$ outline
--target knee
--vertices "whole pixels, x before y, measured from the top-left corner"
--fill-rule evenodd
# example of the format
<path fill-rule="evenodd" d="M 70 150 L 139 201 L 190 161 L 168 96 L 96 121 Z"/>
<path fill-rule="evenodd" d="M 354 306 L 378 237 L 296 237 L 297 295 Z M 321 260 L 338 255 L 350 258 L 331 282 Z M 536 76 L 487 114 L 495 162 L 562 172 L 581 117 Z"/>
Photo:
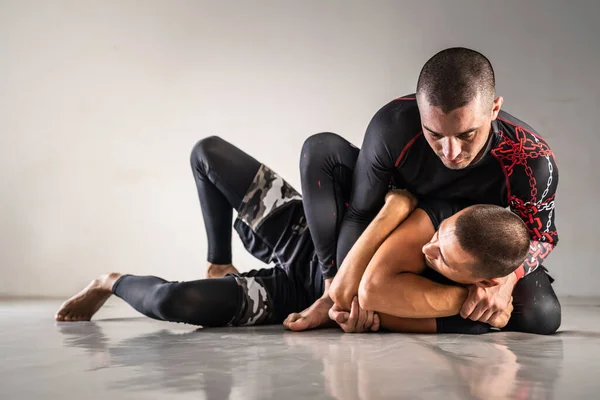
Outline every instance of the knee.
<path fill-rule="evenodd" d="M 338 165 L 344 165 L 350 168 L 353 168 L 358 153 L 358 149 L 345 139 L 335 133 L 327 132 L 323 132 L 312 135 L 304 141 L 300 157 L 300 164 L 301 178 L 310 175 L 312 171 L 321 171 L 333 168 Z"/>
<path fill-rule="evenodd" d="M 192 168 L 195 168 L 199 166 L 202 168 L 206 163 L 210 164 L 210 161 L 215 155 L 219 153 L 219 149 L 223 147 L 227 142 L 218 136 L 210 136 L 205 138 L 198 141 L 194 146 L 191 152 L 190 161 Z"/>
<path fill-rule="evenodd" d="M 337 147 L 342 144 L 345 140 L 337 134 L 329 132 L 323 132 L 312 135 L 305 140 L 302 147 L 300 163 L 311 163 L 315 161 L 315 159 L 322 159 L 334 152 Z"/>
<path fill-rule="evenodd" d="M 527 333 L 540 334 L 546 335 L 555 333 L 559 328 L 561 324 L 561 307 L 558 299 L 554 296 L 550 296 L 546 295 L 541 298 L 535 298 L 529 306 L 524 308 L 519 319 L 519 325 L 516 330 Z"/>

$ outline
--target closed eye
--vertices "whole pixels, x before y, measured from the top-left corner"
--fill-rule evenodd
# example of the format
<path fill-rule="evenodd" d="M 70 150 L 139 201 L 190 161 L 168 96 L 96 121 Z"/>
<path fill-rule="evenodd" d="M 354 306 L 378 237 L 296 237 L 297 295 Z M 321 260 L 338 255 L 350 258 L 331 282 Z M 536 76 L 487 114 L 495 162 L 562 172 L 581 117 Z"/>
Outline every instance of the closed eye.
<path fill-rule="evenodd" d="M 463 134 L 458 136 L 459 139 L 464 140 L 468 140 L 472 139 L 475 133 L 474 132 L 470 132 L 470 133 Z"/>

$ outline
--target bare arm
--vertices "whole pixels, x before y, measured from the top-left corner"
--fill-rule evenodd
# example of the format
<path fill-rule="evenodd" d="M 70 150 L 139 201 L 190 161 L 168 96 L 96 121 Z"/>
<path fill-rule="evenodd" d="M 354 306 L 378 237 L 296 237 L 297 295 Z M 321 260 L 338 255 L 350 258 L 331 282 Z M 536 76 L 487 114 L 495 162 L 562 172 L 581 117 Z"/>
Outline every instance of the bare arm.
<path fill-rule="evenodd" d="M 428 215 L 422 210 L 416 209 L 406 220 L 402 225 L 398 226 L 379 248 L 370 261 L 359 286 L 359 302 L 362 308 L 393 316 L 408 318 L 433 318 L 449 316 L 458 314 L 468 294 L 468 289 L 461 287 L 438 284 L 418 275 L 425 269 L 424 257 L 421 251 L 422 246 L 426 244 L 435 232 Z"/>
<path fill-rule="evenodd" d="M 400 195 L 400 191 L 388 193 L 384 206 L 356 242 L 343 262 L 328 291 L 332 300 L 343 309 L 350 310 L 353 298 L 358 295 L 360 282 L 367 267 L 373 256 L 392 231 L 406 219 L 416 205 L 416 200 L 407 193 Z"/>

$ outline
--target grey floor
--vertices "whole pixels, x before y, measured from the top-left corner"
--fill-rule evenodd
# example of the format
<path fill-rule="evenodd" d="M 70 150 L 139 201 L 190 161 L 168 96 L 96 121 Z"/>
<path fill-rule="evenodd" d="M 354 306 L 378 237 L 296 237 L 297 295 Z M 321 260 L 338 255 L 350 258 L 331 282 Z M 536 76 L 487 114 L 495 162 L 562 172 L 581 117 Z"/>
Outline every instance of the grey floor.
<path fill-rule="evenodd" d="M 60 303 L 55 301 L 0 301 L 0 399 L 71 399 L 165 399 L 176 398 L 211 399 L 268 399 L 333 398 L 342 400 L 390 398 L 417 399 L 437 398 L 450 399 L 600 399 L 600 299 L 563 300 L 563 325 L 559 334 L 549 337 L 521 334 L 497 333 L 480 336 L 379 334 L 345 335 L 333 330 L 295 334 L 278 327 L 241 328 L 196 330 L 192 327 L 149 320 L 111 299 L 93 322 L 57 323 L 50 319 Z"/>

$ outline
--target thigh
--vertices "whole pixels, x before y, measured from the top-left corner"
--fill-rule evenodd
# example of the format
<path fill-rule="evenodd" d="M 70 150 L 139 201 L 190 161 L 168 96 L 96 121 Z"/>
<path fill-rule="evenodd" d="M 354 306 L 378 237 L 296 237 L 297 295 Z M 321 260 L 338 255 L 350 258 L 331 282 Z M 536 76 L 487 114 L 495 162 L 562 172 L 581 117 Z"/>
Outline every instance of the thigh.
<path fill-rule="evenodd" d="M 547 271 L 542 265 L 533 272 L 521 279 L 517 284 L 513 292 L 513 303 L 514 309 L 510 320 L 504 330 L 513 331 L 542 334 L 550 334 L 555 332 L 559 327 L 561 323 L 561 308 L 560 303 L 552 287 L 552 279 L 547 273 Z"/>
<path fill-rule="evenodd" d="M 332 133 L 321 133 L 309 137 L 305 142 L 302 149 L 300 163 L 301 180 L 305 213 L 321 266 L 326 278 L 330 278 L 334 276 L 337 269 L 337 246 L 339 232 L 347 209 L 352 189 L 353 172 L 360 150 L 340 136 Z"/>
<path fill-rule="evenodd" d="M 303 208 L 302 197 L 293 187 L 276 173 L 265 165 L 261 165 L 252 182 L 242 200 L 234 226 L 247 250 L 256 257 L 266 263 L 275 262 L 285 268 L 297 261 L 300 256 L 305 256 L 312 251 L 312 245 Z"/>

